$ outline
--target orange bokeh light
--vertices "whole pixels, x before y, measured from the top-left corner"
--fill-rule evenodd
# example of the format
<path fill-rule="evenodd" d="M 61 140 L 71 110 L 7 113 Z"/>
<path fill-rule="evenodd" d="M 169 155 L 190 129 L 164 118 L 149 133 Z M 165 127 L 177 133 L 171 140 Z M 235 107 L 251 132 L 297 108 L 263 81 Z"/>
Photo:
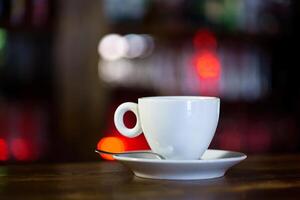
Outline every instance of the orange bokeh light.
<path fill-rule="evenodd" d="M 97 147 L 98 149 L 111 152 L 121 152 L 125 151 L 125 147 L 124 143 L 120 138 L 116 137 L 104 137 L 98 142 Z M 103 159 L 110 160 L 114 160 L 114 158 L 110 155 L 101 154 L 101 156 Z"/>
<path fill-rule="evenodd" d="M 194 64 L 196 68 L 197 74 L 198 74 L 200 78 L 205 79 L 219 78 L 220 77 L 221 69 L 221 65 L 218 57 L 214 52 L 206 51 L 208 52 L 204 52 L 197 54 L 194 60 Z"/>
<path fill-rule="evenodd" d="M 8 160 L 8 146 L 5 140 L 4 139 L 0 139 L 0 161 L 4 161 Z"/>

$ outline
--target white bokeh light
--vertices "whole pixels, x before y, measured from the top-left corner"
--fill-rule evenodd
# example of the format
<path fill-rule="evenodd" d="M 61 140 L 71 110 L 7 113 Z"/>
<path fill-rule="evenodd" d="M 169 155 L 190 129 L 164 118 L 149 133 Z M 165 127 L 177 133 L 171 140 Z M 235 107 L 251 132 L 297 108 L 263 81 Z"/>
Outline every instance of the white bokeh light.
<path fill-rule="evenodd" d="M 129 34 L 123 37 L 127 40 L 129 47 L 127 52 L 126 55 L 127 58 L 136 58 L 141 56 L 145 51 L 147 47 L 147 42 L 146 44 L 145 38 L 140 35 L 134 34 Z"/>
<path fill-rule="evenodd" d="M 101 57 L 106 60 L 116 60 L 121 58 L 125 56 L 128 51 L 129 46 L 127 40 L 123 37 L 117 34 L 108 34 L 101 39 L 98 46 L 98 52 Z"/>
<path fill-rule="evenodd" d="M 142 57 L 144 58 L 151 55 L 154 49 L 154 40 L 152 36 L 147 34 L 143 34 L 141 35 L 143 38 L 145 43 L 146 49 L 145 47 L 144 51 L 141 56 Z"/>
<path fill-rule="evenodd" d="M 112 61 L 99 61 L 98 68 L 98 72 L 99 78 L 109 83 L 122 83 L 126 82 L 126 84 L 132 80 L 132 76 L 134 73 L 134 67 L 131 61 L 126 59 L 118 59 L 120 60 Z"/>

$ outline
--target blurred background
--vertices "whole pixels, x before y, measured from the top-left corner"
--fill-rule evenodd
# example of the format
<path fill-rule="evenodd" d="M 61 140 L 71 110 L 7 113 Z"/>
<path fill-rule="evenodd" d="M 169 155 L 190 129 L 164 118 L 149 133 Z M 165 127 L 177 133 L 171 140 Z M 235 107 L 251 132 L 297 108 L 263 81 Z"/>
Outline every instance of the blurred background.
<path fill-rule="evenodd" d="M 283 153 L 293 153 L 300 152 L 299 98 L 298 47 L 299 27 L 296 23 L 299 19 L 299 3 L 295 0 L 166 0 L 63 0 L 0 0 L 0 163 L 49 162 L 88 161 L 101 159 L 93 151 L 95 147 L 113 151 L 119 151 L 149 148 L 143 136 L 132 139 L 125 138 L 120 135 L 113 124 L 113 112 L 119 104 L 126 101 L 137 102 L 137 98 L 144 96 L 169 95 L 200 95 L 219 96 L 222 102 L 220 122 L 210 148 L 215 148 L 240 151 L 250 154 Z M 131 127 L 136 123 L 133 113 L 127 113 L 125 119 L 126 126 Z"/>

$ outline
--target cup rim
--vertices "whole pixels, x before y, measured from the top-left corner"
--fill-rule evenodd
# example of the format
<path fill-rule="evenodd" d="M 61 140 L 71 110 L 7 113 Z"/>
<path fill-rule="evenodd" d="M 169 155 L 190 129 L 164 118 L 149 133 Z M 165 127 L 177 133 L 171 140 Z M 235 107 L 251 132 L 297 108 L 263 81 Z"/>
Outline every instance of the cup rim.
<path fill-rule="evenodd" d="M 220 101 L 220 99 L 219 97 L 209 96 L 151 96 L 147 97 L 141 97 L 137 99 L 140 100 L 156 100 L 173 101 L 198 101 L 209 100 L 209 101 L 213 100 Z"/>

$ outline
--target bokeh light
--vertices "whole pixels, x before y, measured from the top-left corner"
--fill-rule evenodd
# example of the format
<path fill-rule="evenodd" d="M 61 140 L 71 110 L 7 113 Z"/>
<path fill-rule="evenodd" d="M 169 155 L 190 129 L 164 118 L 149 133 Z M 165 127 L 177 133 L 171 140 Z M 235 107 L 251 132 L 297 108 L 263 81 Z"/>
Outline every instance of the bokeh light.
<path fill-rule="evenodd" d="M 125 58 L 129 59 L 140 58 L 144 58 L 152 54 L 154 47 L 154 41 L 152 37 L 152 36 L 145 34 L 135 34 L 131 33 L 133 34 L 128 34 L 124 36 L 123 36 L 116 34 L 108 34 L 103 37 L 100 41 L 98 47 L 98 52 L 101 57 L 105 60 L 108 61 L 114 61 Z"/>
<path fill-rule="evenodd" d="M 21 161 L 32 160 L 32 154 L 30 150 L 30 143 L 26 140 L 23 138 L 16 138 L 11 141 L 11 150 L 13 155 L 16 159 L 17 160 Z"/>
<path fill-rule="evenodd" d="M 127 52 L 126 53 L 126 57 L 129 58 L 135 58 L 139 57 L 145 52 L 147 47 L 147 43 L 144 37 L 140 35 L 136 34 L 127 34 L 129 35 L 125 35 L 124 37 L 127 41 L 129 47 Z"/>
<path fill-rule="evenodd" d="M 98 149 L 111 152 L 124 152 L 125 150 L 125 145 L 123 141 L 119 138 L 117 137 L 113 137 L 114 136 L 110 137 L 105 137 L 100 140 L 97 145 L 97 149 Z M 110 160 L 114 160 L 114 159 L 111 155 L 101 154 L 101 156 L 103 159 Z"/>
<path fill-rule="evenodd" d="M 127 40 L 123 37 L 117 34 L 108 34 L 101 39 L 98 46 L 98 52 L 101 57 L 106 60 L 116 60 L 121 58 L 125 56 L 128 50 L 129 46 Z"/>
<path fill-rule="evenodd" d="M 206 51 L 199 53 L 195 56 L 194 60 L 194 64 L 196 68 L 197 74 L 198 74 L 200 78 L 204 79 L 219 78 L 221 73 L 221 66 L 220 61 L 216 53 L 209 51 Z"/>
<path fill-rule="evenodd" d="M 7 143 L 4 139 L 0 139 L 0 161 L 7 161 L 9 157 L 8 147 Z"/>
<path fill-rule="evenodd" d="M 194 46 L 195 48 L 200 49 L 216 49 L 217 47 L 217 40 L 213 32 L 212 32 L 207 29 L 201 29 L 196 32 L 196 33 L 193 40 Z"/>
<path fill-rule="evenodd" d="M 7 40 L 7 33 L 5 29 L 0 28 L 0 50 L 1 50 L 6 46 Z"/>
<path fill-rule="evenodd" d="M 147 34 L 141 34 L 141 35 L 143 38 L 146 45 L 146 47 L 144 51 L 141 56 L 143 58 L 150 56 L 152 54 L 155 47 L 154 39 L 151 35 Z"/>
<path fill-rule="evenodd" d="M 118 59 L 120 60 L 112 61 L 100 61 L 98 64 L 98 72 L 99 78 L 105 81 L 110 83 L 112 82 L 116 83 L 120 83 L 123 81 L 130 80 L 130 79 L 134 73 L 135 68 L 132 62 L 133 61 L 131 61 L 127 59 Z"/>

